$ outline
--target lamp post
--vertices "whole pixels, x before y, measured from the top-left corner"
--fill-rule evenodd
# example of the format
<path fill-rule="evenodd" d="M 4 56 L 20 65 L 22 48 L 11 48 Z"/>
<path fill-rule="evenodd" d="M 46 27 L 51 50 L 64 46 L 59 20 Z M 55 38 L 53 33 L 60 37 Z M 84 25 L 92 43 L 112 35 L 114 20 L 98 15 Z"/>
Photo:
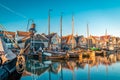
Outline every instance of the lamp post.
<path fill-rule="evenodd" d="M 28 31 L 30 20 L 33 24 L 34 22 L 34 20 L 32 19 L 28 19 L 27 30 L 25 31 Z"/>

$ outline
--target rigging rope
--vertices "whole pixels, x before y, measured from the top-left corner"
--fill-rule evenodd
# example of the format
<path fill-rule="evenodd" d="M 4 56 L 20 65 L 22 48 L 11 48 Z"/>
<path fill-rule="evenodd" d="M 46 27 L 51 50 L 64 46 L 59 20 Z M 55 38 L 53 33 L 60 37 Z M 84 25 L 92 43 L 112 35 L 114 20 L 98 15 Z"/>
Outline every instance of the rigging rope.
<path fill-rule="evenodd" d="M 15 46 L 19 48 L 20 48 L 17 43 L 17 41 L 12 38 L 9 34 L 9 32 L 5 29 L 6 28 L 2 26 L 4 25 L 0 24 L 0 28 L 5 32 L 5 34 L 10 40 L 14 45 Z"/>

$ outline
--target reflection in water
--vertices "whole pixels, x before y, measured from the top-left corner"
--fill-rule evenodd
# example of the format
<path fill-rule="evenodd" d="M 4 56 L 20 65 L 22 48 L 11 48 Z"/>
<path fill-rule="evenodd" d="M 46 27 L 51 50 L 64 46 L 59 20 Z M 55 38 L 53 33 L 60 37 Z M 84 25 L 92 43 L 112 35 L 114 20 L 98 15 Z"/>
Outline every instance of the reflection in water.
<path fill-rule="evenodd" d="M 119 77 L 120 72 L 119 72 L 120 70 L 119 65 L 120 67 L 120 62 L 119 64 L 120 58 L 120 54 L 116 53 L 118 54 L 111 54 L 107 56 L 93 56 L 89 58 L 84 58 L 77 60 L 76 59 L 70 60 L 66 60 L 62 61 L 64 60 L 54 61 L 55 60 L 49 61 L 41 61 L 33 60 L 31 59 L 27 60 L 26 67 L 26 73 L 27 71 L 26 75 L 21 78 L 21 80 L 117 80 L 115 79 L 120 80 L 120 75 Z M 27 74 L 28 72 L 28 76 Z"/>

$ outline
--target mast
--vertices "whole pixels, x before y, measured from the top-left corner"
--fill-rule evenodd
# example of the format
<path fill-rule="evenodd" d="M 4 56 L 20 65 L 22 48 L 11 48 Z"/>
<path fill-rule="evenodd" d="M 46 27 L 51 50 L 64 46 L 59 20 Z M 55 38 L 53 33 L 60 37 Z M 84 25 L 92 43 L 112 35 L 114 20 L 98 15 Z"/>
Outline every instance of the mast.
<path fill-rule="evenodd" d="M 53 9 L 49 9 L 48 12 L 48 40 L 49 38 L 48 46 L 49 50 L 50 48 L 50 35 L 49 37 L 50 33 L 50 13 L 52 10 Z"/>
<path fill-rule="evenodd" d="M 89 27 L 87 22 L 87 37 L 88 41 L 87 39 L 88 45 L 88 50 L 89 48 Z"/>
<path fill-rule="evenodd" d="M 107 28 L 105 31 L 105 37 L 107 40 Z M 106 41 L 106 45 L 107 43 L 106 47 L 108 48 L 109 46 L 107 45 L 111 45 Z"/>
<path fill-rule="evenodd" d="M 48 36 L 50 33 L 50 10 L 49 8 L 48 15 Z"/>
<path fill-rule="evenodd" d="M 87 38 L 89 38 L 89 27 L 87 22 Z"/>
<path fill-rule="evenodd" d="M 74 16 L 72 14 L 72 36 L 74 36 Z"/>
<path fill-rule="evenodd" d="M 61 11 L 60 23 L 60 30 L 61 42 L 61 50 L 62 48 L 62 13 Z"/>
<path fill-rule="evenodd" d="M 74 47 L 74 43 L 73 45 L 74 42 L 73 43 L 74 32 L 74 17 L 72 13 L 72 49 Z"/>
<path fill-rule="evenodd" d="M 107 28 L 105 31 L 105 36 L 107 36 Z"/>

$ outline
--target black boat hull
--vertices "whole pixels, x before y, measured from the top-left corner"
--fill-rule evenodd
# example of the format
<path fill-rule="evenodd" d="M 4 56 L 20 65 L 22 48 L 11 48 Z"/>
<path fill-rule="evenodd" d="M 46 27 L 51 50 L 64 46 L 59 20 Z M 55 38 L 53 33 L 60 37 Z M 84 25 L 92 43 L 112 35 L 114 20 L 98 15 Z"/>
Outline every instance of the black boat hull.
<path fill-rule="evenodd" d="M 14 59 L 5 63 L 1 66 L 0 67 L 0 80 L 19 80 L 22 74 L 19 74 L 16 70 L 16 66 L 17 58 Z"/>

